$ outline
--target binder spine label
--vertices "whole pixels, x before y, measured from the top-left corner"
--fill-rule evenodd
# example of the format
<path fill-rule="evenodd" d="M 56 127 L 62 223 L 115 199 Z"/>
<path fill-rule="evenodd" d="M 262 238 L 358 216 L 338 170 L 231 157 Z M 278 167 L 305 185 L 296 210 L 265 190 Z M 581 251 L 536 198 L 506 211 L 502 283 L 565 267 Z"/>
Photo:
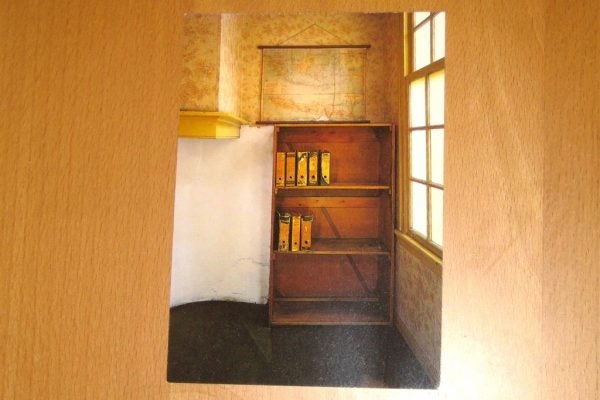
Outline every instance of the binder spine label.
<path fill-rule="evenodd" d="M 330 173 L 331 153 L 327 151 L 322 151 L 320 154 L 320 168 L 319 181 L 320 185 L 330 185 Z"/>
<path fill-rule="evenodd" d="M 318 152 L 308 152 L 308 185 L 319 185 L 318 176 Z"/>
<path fill-rule="evenodd" d="M 285 186 L 295 186 L 296 182 L 296 152 L 286 152 L 286 171 Z"/>
<path fill-rule="evenodd" d="M 296 180 L 297 186 L 307 186 L 307 176 L 308 152 L 297 151 L 297 167 L 296 172 L 297 178 Z"/>
<path fill-rule="evenodd" d="M 292 220 L 291 227 L 291 239 L 290 246 L 292 252 L 296 252 L 300 250 L 300 245 L 301 219 L 300 215 L 292 215 L 291 220 Z"/>
<path fill-rule="evenodd" d="M 276 174 L 275 186 L 277 187 L 281 187 L 285 186 L 285 156 L 286 158 L 285 152 L 277 152 L 276 155 Z"/>
<path fill-rule="evenodd" d="M 312 228 L 313 216 L 302 216 L 301 221 L 301 250 L 310 250 L 312 244 L 312 240 L 311 236 L 312 234 Z"/>

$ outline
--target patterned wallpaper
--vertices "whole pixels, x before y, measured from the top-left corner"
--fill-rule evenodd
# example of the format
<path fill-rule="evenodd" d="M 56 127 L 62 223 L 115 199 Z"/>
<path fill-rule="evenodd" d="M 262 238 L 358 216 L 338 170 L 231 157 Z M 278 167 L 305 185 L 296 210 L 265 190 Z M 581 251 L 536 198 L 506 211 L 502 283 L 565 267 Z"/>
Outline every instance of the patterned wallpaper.
<path fill-rule="evenodd" d="M 391 119 L 390 106 L 386 95 L 387 79 L 390 74 L 389 66 L 397 55 L 389 51 L 386 42 L 386 29 L 392 16 L 391 14 L 331 14 L 327 15 L 285 15 L 265 17 L 261 16 L 238 16 L 243 39 L 241 63 L 244 69 L 241 90 L 242 105 L 241 109 L 242 117 L 254 121 L 260 117 L 260 81 L 261 53 L 256 46 L 264 45 L 287 44 L 291 45 L 312 44 L 371 44 L 368 54 L 367 68 L 366 115 L 371 121 L 387 121 Z"/>
<path fill-rule="evenodd" d="M 218 111 L 227 112 L 232 113 L 236 115 L 240 115 L 239 104 L 239 89 L 242 73 L 242 69 L 239 63 L 241 37 L 239 28 L 237 24 L 235 16 L 228 14 L 223 14 L 221 18 L 221 30 L 220 67 L 218 97 Z"/>
<path fill-rule="evenodd" d="M 399 120 L 400 102 L 400 98 L 401 92 L 400 85 L 403 78 L 403 36 L 401 20 L 402 20 L 402 14 L 390 14 L 385 18 L 383 31 L 385 47 L 385 52 L 384 59 L 388 59 L 387 66 L 387 75 L 381 78 L 384 80 L 384 92 L 386 100 L 386 107 L 385 114 L 386 122 L 391 122 L 398 124 Z"/>
<path fill-rule="evenodd" d="M 238 83 L 236 87 L 217 89 L 219 105 L 239 111 L 239 116 L 250 121 L 257 121 L 260 116 L 261 54 L 258 45 L 298 44 L 371 44 L 368 54 L 367 68 L 366 115 L 372 121 L 396 121 L 399 74 L 397 69 L 402 61 L 400 48 L 401 40 L 399 25 L 400 18 L 398 14 L 319 14 L 283 15 L 224 15 L 222 20 L 221 47 L 206 43 L 205 33 L 212 33 L 212 41 L 219 39 L 212 31 L 215 16 L 189 18 L 185 28 L 186 41 L 182 99 L 182 107 L 206 106 L 214 91 L 214 76 L 208 66 L 214 65 L 215 52 L 222 57 L 220 63 L 223 76 L 220 83 L 225 82 L 225 76 L 231 76 L 231 80 Z M 235 62 L 228 58 L 228 54 L 235 55 Z M 210 27 L 198 26 L 206 24 Z"/>
<path fill-rule="evenodd" d="M 436 371 L 438 376 L 441 350 L 441 317 L 442 295 L 442 278 L 441 271 L 434 271 L 440 266 L 428 265 L 405 248 L 403 243 L 398 242 L 396 255 L 397 259 L 396 288 L 396 319 L 401 321 L 406 328 L 411 331 L 413 337 L 422 351 L 422 357 L 426 359 L 420 361 L 425 364 L 429 371 Z"/>
<path fill-rule="evenodd" d="M 181 109 L 204 111 L 216 111 L 218 106 L 218 92 L 220 57 L 221 17 L 217 15 L 193 15 L 185 18 L 184 25 L 184 41 L 182 81 L 180 90 L 181 102 Z"/>

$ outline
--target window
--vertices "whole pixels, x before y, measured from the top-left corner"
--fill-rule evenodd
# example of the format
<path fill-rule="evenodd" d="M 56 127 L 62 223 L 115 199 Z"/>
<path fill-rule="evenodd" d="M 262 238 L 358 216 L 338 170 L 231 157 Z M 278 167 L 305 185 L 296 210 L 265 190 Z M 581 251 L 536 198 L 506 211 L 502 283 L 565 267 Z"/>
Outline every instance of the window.
<path fill-rule="evenodd" d="M 401 224 L 405 233 L 438 256 L 442 256 L 443 238 L 444 154 L 444 140 L 445 44 L 445 13 L 416 12 L 408 15 L 405 21 L 406 53 L 405 63 L 408 112 L 405 119 L 404 136 L 401 148 L 406 154 L 401 154 L 401 159 L 405 160 L 403 177 L 403 211 Z"/>

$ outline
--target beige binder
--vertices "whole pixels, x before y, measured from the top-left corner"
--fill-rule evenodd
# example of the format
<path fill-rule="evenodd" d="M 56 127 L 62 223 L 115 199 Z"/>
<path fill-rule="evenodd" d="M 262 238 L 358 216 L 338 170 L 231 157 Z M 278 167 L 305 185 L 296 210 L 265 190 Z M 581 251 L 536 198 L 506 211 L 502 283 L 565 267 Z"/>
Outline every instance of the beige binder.
<path fill-rule="evenodd" d="M 306 215 L 301 217 L 301 234 L 300 232 L 301 240 L 301 250 L 310 250 L 312 243 L 312 239 L 311 237 L 312 233 L 312 224 L 314 217 L 311 215 Z"/>
<path fill-rule="evenodd" d="M 300 250 L 300 245 L 301 219 L 301 215 L 292 215 L 291 220 L 292 220 L 291 227 L 291 239 L 290 246 L 292 252 L 296 252 Z"/>
<path fill-rule="evenodd" d="M 318 152 L 308 152 L 308 185 L 319 185 L 318 174 Z"/>
<path fill-rule="evenodd" d="M 297 186 L 307 186 L 308 158 L 308 152 L 298 151 L 297 154 L 297 166 L 296 173 L 297 177 L 296 182 Z"/>
<path fill-rule="evenodd" d="M 275 187 L 285 187 L 285 170 L 286 152 L 276 152 L 276 166 Z"/>
<path fill-rule="evenodd" d="M 319 185 L 330 185 L 330 173 L 331 153 L 325 150 L 320 152 L 320 164 Z"/>
<path fill-rule="evenodd" d="M 296 152 L 286 152 L 286 173 L 285 186 L 295 186 L 296 182 Z"/>
<path fill-rule="evenodd" d="M 289 251 L 289 243 L 290 231 L 291 215 L 288 213 L 280 214 L 278 213 L 279 220 L 278 239 L 278 245 L 277 249 L 281 252 L 285 252 Z"/>

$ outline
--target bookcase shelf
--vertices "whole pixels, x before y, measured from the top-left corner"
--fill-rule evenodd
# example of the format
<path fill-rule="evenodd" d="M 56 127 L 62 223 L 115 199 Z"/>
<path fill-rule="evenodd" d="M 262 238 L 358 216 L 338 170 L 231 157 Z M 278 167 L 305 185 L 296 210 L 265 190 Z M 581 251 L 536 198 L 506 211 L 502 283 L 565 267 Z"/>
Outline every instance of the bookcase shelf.
<path fill-rule="evenodd" d="M 391 190 L 391 186 L 383 184 L 338 184 L 325 185 L 319 186 L 320 185 L 310 186 L 295 186 L 275 187 L 275 194 L 289 195 L 290 194 L 295 195 L 299 192 L 318 191 L 328 192 L 329 191 L 386 191 L 389 193 Z"/>
<path fill-rule="evenodd" d="M 274 300 L 276 302 L 379 302 L 381 299 L 377 297 L 275 297 Z"/>
<path fill-rule="evenodd" d="M 273 180 L 272 193 L 272 236 L 269 300 L 269 318 L 272 325 L 335 325 L 390 324 L 392 319 L 394 240 L 393 231 L 394 211 L 394 173 L 395 135 L 393 126 L 389 124 L 295 124 L 276 126 L 274 134 L 273 173 L 275 178 L 277 169 L 277 152 L 330 152 L 331 156 L 329 175 L 330 185 L 276 187 Z M 309 250 L 293 251 L 278 251 L 278 214 L 312 215 L 312 242 Z"/>
<path fill-rule="evenodd" d="M 279 251 L 274 252 L 278 254 L 293 255 L 328 255 L 326 254 L 335 255 L 339 254 L 344 255 L 351 255 L 356 254 L 361 255 L 390 255 L 389 249 L 388 251 L 382 242 L 377 239 L 337 238 L 312 238 L 312 245 L 310 250 L 303 250 L 296 252 L 287 251 L 283 252 Z"/>
<path fill-rule="evenodd" d="M 387 325 L 390 321 L 385 308 L 377 302 L 355 302 L 335 301 L 301 302 L 275 301 L 273 307 L 273 311 L 271 321 L 272 325 Z"/>

